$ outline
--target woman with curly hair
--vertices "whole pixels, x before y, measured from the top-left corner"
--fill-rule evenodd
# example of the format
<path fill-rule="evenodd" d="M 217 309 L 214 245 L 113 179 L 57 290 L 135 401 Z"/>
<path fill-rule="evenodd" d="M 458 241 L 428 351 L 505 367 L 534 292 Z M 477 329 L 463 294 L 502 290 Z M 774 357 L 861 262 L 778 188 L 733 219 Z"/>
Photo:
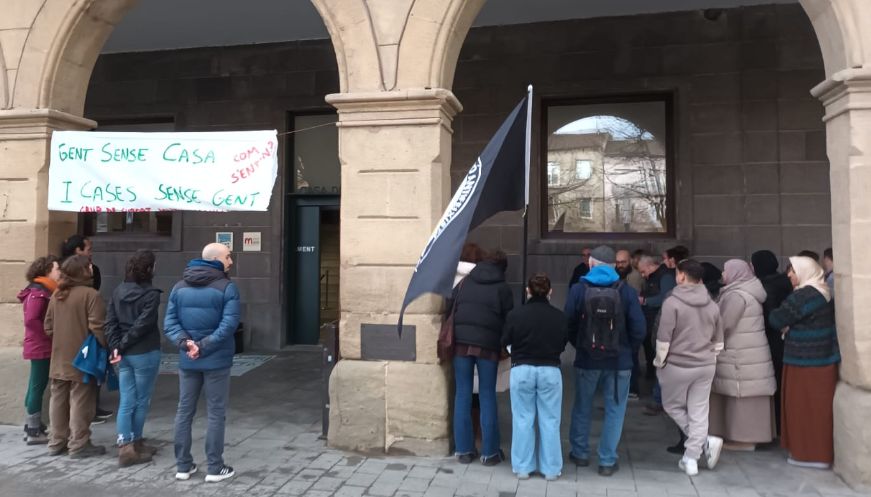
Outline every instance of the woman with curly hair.
<path fill-rule="evenodd" d="M 107 310 L 106 332 L 112 364 L 120 364 L 119 384 L 120 388 L 120 400 L 117 419 L 119 454 L 119 466 L 124 467 L 151 461 L 156 448 L 144 444 L 143 431 L 150 404 L 153 389 L 160 365 L 160 330 L 158 326 L 158 311 L 161 290 L 151 286 L 155 263 L 155 256 L 150 250 L 140 250 L 129 259 L 126 265 L 125 280 L 114 291 Z"/>
<path fill-rule="evenodd" d="M 51 337 L 45 333 L 44 321 L 51 296 L 57 288 L 57 282 L 61 276 L 57 257 L 47 256 L 36 259 L 29 268 L 26 275 L 29 285 L 18 293 L 18 299 L 23 304 L 25 332 L 23 347 L 23 358 L 31 363 L 30 375 L 25 399 L 26 419 L 24 428 L 27 445 L 46 444 L 48 440 L 46 428 L 42 421 L 42 408 L 44 392 L 48 384 L 52 344 Z"/>
<path fill-rule="evenodd" d="M 91 263 L 86 255 L 75 255 L 65 260 L 61 267 L 61 276 L 57 290 L 50 300 L 44 324 L 46 334 L 52 336 L 52 349 L 49 375 L 51 382 L 50 416 L 51 432 L 48 446 L 50 455 L 57 456 L 69 451 L 70 458 L 76 459 L 105 454 L 105 447 L 91 445 L 90 423 L 95 417 L 97 388 L 96 382 L 85 383 L 81 372 L 72 365 L 90 331 L 102 347 L 106 345 L 104 333 L 105 304 L 98 291 L 93 288 Z"/>

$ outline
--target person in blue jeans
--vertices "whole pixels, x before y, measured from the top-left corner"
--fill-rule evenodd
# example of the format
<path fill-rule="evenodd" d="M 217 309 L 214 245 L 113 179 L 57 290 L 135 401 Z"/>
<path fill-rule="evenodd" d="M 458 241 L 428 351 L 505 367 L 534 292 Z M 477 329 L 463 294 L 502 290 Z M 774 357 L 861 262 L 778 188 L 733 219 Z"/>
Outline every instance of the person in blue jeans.
<path fill-rule="evenodd" d="M 160 362 L 160 330 L 158 324 L 158 312 L 161 290 L 152 286 L 155 258 L 151 251 L 139 250 L 126 262 L 125 279 L 113 292 L 111 301 L 107 307 L 105 330 L 111 355 L 110 362 L 120 366 L 119 378 L 120 400 L 117 416 L 117 425 L 119 452 L 119 465 L 123 467 L 150 462 L 157 449 L 144 443 L 143 431 Z"/>
<path fill-rule="evenodd" d="M 225 464 L 223 458 L 226 412 L 229 397 L 230 375 L 235 350 L 234 335 L 239 323 L 240 297 L 237 287 L 226 275 L 233 263 L 229 247 L 214 242 L 203 249 L 202 258 L 191 260 L 184 271 L 183 280 L 175 285 L 169 297 L 164 324 L 164 334 L 179 348 L 179 401 L 175 422 L 175 439 L 174 443 L 177 471 L 175 477 L 179 480 L 187 480 L 198 471 L 191 454 L 192 437 L 191 427 L 201 392 L 205 390 L 208 423 L 205 444 L 208 467 L 205 482 L 219 482 L 234 477 L 234 468 Z"/>
<path fill-rule="evenodd" d="M 560 310 L 550 305 L 551 283 L 546 274 L 538 273 L 529 279 L 526 290 L 528 298 L 526 304 L 507 315 L 501 345 L 510 348 L 511 358 L 510 392 L 512 415 L 512 443 L 511 454 L 512 470 L 519 479 L 528 479 L 533 471 L 538 471 L 548 480 L 556 480 L 561 474 L 563 462 L 560 441 L 560 424 L 562 400 L 562 377 L 560 369 L 560 356 L 567 344 L 567 320 Z M 536 435 L 536 418 L 538 430 Z"/>
<path fill-rule="evenodd" d="M 482 434 L 481 463 L 487 466 L 499 464 L 503 459 L 500 443 L 496 398 L 496 378 L 501 349 L 501 337 L 506 316 L 513 309 L 513 294 L 505 279 L 507 259 L 504 253 L 499 251 L 486 255 L 454 289 L 448 309 L 453 309 L 455 344 L 453 363 L 455 382 L 455 397 L 453 419 L 455 454 L 461 463 L 468 464 L 476 457 L 471 412 L 474 371 L 477 367 L 479 385 L 480 421 Z"/>
<path fill-rule="evenodd" d="M 582 284 L 573 286 L 566 301 L 565 311 L 568 322 L 568 334 L 577 351 L 575 362 L 575 395 L 570 430 L 571 451 L 568 458 L 580 467 L 589 466 L 590 446 L 589 436 L 594 396 L 601 389 L 605 405 L 604 423 L 598 445 L 598 473 L 603 476 L 610 476 L 619 469 L 617 449 L 621 437 L 633 365 L 632 354 L 646 337 L 646 324 L 636 291 L 622 282 L 614 269 L 615 253 L 611 247 L 599 246 L 591 254 L 591 270 L 582 280 Z M 598 315 L 608 315 L 608 323 L 603 329 L 616 334 L 612 340 L 601 340 L 601 324 Z"/>

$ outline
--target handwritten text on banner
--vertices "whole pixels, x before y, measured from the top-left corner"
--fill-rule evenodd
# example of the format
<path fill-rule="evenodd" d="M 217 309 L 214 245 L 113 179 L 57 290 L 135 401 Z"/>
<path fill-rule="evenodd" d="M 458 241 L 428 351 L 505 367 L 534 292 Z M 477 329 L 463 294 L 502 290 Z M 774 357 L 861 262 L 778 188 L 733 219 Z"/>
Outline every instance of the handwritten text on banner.
<path fill-rule="evenodd" d="M 230 211 L 267 211 L 277 173 L 277 135 L 275 130 L 267 131 L 164 133 L 58 131 L 52 134 L 48 209 L 58 211 L 99 212 L 145 212 L 165 210 Z"/>

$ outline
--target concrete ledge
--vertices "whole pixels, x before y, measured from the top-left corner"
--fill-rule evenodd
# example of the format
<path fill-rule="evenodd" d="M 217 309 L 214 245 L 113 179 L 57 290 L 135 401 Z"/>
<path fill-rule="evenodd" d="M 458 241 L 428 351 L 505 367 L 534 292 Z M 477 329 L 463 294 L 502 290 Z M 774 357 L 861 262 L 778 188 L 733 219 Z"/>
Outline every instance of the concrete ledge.
<path fill-rule="evenodd" d="M 868 422 L 868 414 L 871 410 L 871 391 L 856 388 L 843 381 L 837 387 L 834 400 L 834 443 L 835 459 L 834 470 L 851 486 L 856 490 L 871 496 L 871 426 Z"/>
<path fill-rule="evenodd" d="M 330 419 L 328 441 L 330 447 L 367 453 L 383 453 L 385 448 L 385 374 L 386 362 L 350 360 L 345 359 L 338 362 L 331 374 L 329 382 L 330 398 Z"/>

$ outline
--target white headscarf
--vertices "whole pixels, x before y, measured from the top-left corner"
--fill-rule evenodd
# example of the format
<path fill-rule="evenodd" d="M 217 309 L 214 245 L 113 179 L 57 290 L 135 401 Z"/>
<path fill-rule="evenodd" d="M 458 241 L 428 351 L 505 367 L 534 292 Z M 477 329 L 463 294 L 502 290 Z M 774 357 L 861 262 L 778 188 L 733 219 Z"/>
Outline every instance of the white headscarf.
<path fill-rule="evenodd" d="M 831 292 L 825 281 L 824 271 L 818 263 L 811 258 L 800 256 L 795 256 L 789 258 L 793 270 L 797 276 L 799 281 L 798 289 L 808 286 L 812 287 L 819 291 L 828 302 L 832 299 Z"/>

